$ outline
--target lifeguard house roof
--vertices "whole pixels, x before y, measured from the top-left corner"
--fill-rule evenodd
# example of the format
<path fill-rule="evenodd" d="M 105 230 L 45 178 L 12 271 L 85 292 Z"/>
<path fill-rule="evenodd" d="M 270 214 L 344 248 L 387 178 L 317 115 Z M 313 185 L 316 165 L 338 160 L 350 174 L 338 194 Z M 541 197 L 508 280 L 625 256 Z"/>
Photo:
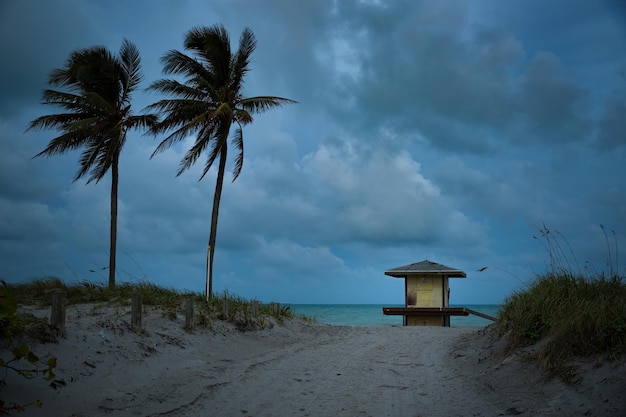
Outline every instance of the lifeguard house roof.
<path fill-rule="evenodd" d="M 385 271 L 385 275 L 401 278 L 405 278 L 407 275 L 420 274 L 425 274 L 446 275 L 450 277 L 466 278 L 466 274 L 461 270 L 443 265 L 438 263 L 427 260 L 423 260 L 423 261 L 390 269 Z"/>

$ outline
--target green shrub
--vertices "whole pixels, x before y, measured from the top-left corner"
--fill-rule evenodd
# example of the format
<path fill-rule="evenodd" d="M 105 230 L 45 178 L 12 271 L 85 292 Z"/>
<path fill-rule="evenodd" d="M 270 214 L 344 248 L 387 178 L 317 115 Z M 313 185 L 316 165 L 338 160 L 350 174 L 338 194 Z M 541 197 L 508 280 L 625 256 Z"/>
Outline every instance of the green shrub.
<path fill-rule="evenodd" d="M 3 285 L 0 289 L 0 339 L 3 345 L 12 343 L 15 338 L 24 335 L 40 338 L 40 333 L 49 334 L 49 328 L 46 323 L 29 315 L 16 314 L 18 304 L 8 285 Z M 11 350 L 13 357 L 9 359 L 0 356 L 0 370 L 11 371 L 25 378 L 32 378 L 38 375 L 43 376 L 47 382 L 54 379 L 55 375 L 53 371 L 56 367 L 56 358 L 50 358 L 45 362 L 41 361 L 37 355 L 25 344 L 23 343 Z M 6 401 L 0 397 L 0 413 L 7 414 L 13 411 L 22 412 L 29 406 L 42 407 L 41 401 L 36 400 L 28 404 L 19 404 L 13 401 Z M 6 384 L 5 379 L 0 379 L 0 385 Z M 24 360 L 28 363 L 23 365 Z"/>

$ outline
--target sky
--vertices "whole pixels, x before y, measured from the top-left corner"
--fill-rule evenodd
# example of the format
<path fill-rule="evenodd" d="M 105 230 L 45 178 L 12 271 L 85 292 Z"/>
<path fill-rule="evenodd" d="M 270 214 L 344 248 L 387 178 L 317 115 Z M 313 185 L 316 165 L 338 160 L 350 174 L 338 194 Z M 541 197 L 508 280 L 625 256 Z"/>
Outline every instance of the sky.
<path fill-rule="evenodd" d="M 60 110 L 39 104 L 51 70 L 61 67 L 72 51 L 101 44 L 117 54 L 124 38 L 134 42 L 141 54 L 144 79 L 132 102 L 135 114 L 164 96 L 145 90 L 151 82 L 164 77 L 160 59 L 167 50 L 183 50 L 184 33 L 196 26 L 225 25 L 235 50 L 240 33 L 249 26 L 258 42 L 243 90 L 245 96 L 271 95 L 295 99 L 298 103 L 260 114 L 244 129 L 245 157 L 241 177 L 231 183 L 233 160 L 229 161 L 220 210 L 214 270 L 214 290 L 266 302 L 403 304 L 404 280 L 383 275 L 385 270 L 426 259 L 466 271 L 467 279 L 451 279 L 451 304 L 499 304 L 550 268 L 550 251 L 561 251 L 560 263 L 576 273 L 626 272 L 626 218 L 626 4 L 621 1 L 554 0 L 475 1 L 359 0 L 159 0 L 116 1 L 78 0 L 0 0 L 0 154 L 0 278 L 12 283 L 57 276 L 67 282 L 107 280 L 109 238 L 110 176 L 97 183 L 71 182 L 78 167 L 78 152 L 50 158 L 33 158 L 56 135 L 54 131 L 25 131 L 31 119 Z M 117 282 L 149 282 L 180 290 L 204 292 L 206 254 L 216 171 L 199 181 L 204 160 L 177 178 L 178 166 L 193 137 L 150 159 L 160 139 L 132 130 L 122 152 L 120 165 Z M 549 243 L 540 232 L 549 229 Z"/>

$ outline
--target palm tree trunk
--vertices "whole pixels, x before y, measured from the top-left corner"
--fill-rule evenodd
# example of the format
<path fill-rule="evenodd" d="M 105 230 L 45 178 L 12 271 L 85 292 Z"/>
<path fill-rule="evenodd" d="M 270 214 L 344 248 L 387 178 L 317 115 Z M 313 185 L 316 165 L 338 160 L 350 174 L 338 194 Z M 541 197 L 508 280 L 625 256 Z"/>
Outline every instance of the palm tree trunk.
<path fill-rule="evenodd" d="M 110 228 L 110 245 L 109 268 L 109 287 L 111 288 L 115 287 L 116 259 L 117 220 L 118 189 L 118 171 L 119 151 L 117 151 L 113 157 L 111 168 L 112 177 L 111 184 L 111 205 Z"/>
<path fill-rule="evenodd" d="M 212 211 L 211 226 L 208 251 L 209 255 L 207 284 L 206 295 L 208 301 L 212 296 L 213 265 L 217 228 L 220 203 L 223 185 L 227 155 L 227 146 L 224 141 L 220 155 L 220 159 L 217 177 Z"/>

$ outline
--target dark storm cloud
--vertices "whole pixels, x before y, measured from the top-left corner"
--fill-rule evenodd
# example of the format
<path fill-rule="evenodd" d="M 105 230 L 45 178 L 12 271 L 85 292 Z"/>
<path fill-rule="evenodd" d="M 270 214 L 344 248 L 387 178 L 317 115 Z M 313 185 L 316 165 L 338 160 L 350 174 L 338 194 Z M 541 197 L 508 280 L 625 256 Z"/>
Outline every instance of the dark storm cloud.
<path fill-rule="evenodd" d="M 599 122 L 599 129 L 597 145 L 602 148 L 610 151 L 613 150 L 624 151 L 626 147 L 626 97 L 615 97 L 610 100 L 605 107 L 604 112 Z"/>
<path fill-rule="evenodd" d="M 0 5 L 0 49 L 4 57 L 13 63 L 9 65 L 2 65 L 0 72 L 0 106 L 1 114 L 5 115 L 23 106 L 38 102 L 41 92 L 46 86 L 48 75 L 52 68 L 61 66 L 69 53 L 78 46 L 89 46 L 94 39 L 91 23 L 94 18 L 93 9 L 90 3 L 70 0 L 52 1 L 42 1 L 26 0 L 22 1 L 3 1 Z"/>
<path fill-rule="evenodd" d="M 530 63 L 521 83 L 521 93 L 517 101 L 519 105 L 519 116 L 523 137 L 518 140 L 519 144 L 542 142 L 546 144 L 559 143 L 581 142 L 586 140 L 591 132 L 591 123 L 585 116 L 586 107 L 580 104 L 586 92 L 564 77 L 557 59 L 553 54 L 541 53 Z"/>
<path fill-rule="evenodd" d="M 524 43 L 507 30 L 484 27 L 470 22 L 465 6 L 457 3 L 431 4 L 411 7 L 401 2 L 379 7 L 362 3 L 341 2 L 336 17 L 335 52 L 331 41 L 328 62 L 336 65 L 335 72 L 346 72 L 334 80 L 336 94 L 329 105 L 340 120 L 358 124 L 366 140 L 380 141 L 382 127 L 403 136 L 419 135 L 432 146 L 459 152 L 488 152 L 495 143 L 555 143 L 587 140 L 592 126 L 586 113 L 586 91 L 576 85 L 561 66 L 557 56 L 549 52 L 527 53 Z M 350 60 L 342 65 L 341 59 Z M 351 102 L 342 98 L 351 97 Z"/>

